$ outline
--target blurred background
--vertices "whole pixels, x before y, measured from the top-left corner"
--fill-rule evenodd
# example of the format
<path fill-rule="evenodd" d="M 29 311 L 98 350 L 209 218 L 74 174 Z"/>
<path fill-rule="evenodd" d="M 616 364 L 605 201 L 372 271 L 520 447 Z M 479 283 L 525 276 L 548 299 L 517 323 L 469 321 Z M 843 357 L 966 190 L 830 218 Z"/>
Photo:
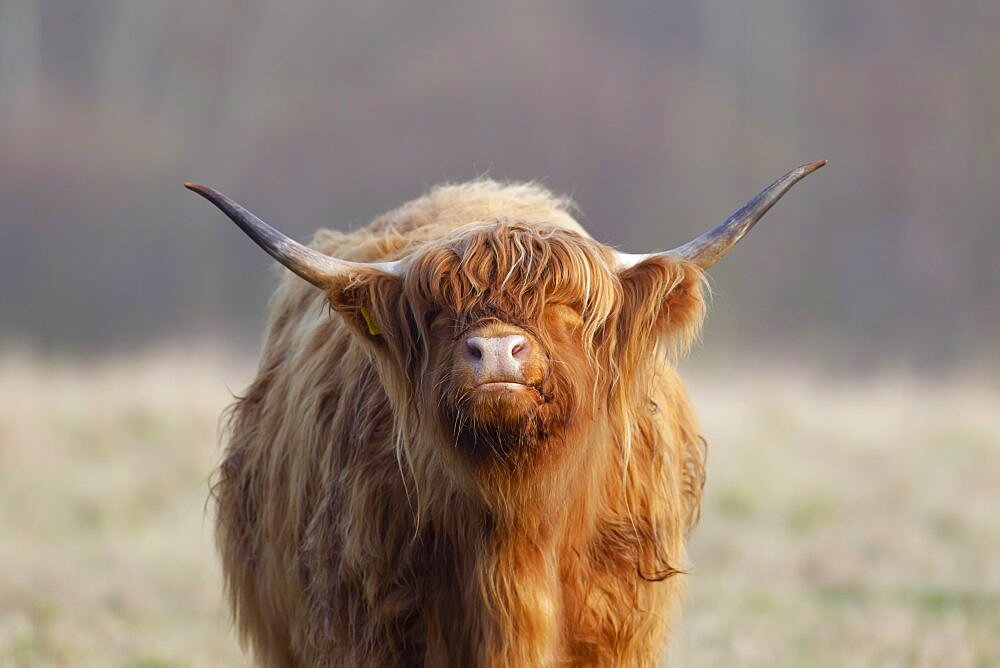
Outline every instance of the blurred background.
<path fill-rule="evenodd" d="M 1000 663 L 1000 527 L 995 514 L 1000 504 L 1000 293 L 1000 4 L 986 0 L 865 2 L 823 0 L 440 3 L 426 2 L 15 0 L 0 6 L 0 465 L 0 665 L 246 665 L 226 619 L 213 552 L 206 480 L 218 456 L 217 415 L 250 378 L 276 269 L 213 207 L 181 187 L 187 179 L 214 185 L 300 240 L 320 227 L 355 228 L 437 183 L 477 177 L 539 181 L 579 202 L 582 221 L 599 240 L 633 252 L 670 248 L 709 228 L 789 167 L 825 157 L 831 164 L 796 187 L 713 275 L 714 300 L 702 343 L 684 366 L 711 448 L 705 514 L 692 542 L 688 601 L 670 657 L 672 665 L 991 665 Z"/>

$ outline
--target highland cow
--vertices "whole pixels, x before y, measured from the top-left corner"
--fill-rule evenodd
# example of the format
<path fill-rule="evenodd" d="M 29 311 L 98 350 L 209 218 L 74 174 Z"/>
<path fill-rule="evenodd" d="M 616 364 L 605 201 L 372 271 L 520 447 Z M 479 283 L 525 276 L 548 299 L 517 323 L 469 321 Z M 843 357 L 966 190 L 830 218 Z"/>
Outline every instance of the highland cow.
<path fill-rule="evenodd" d="M 724 255 L 793 184 L 825 163 L 819 161 L 792 170 L 711 231 L 670 252 L 626 255 L 593 240 L 571 216 L 570 203 L 535 185 L 502 185 L 488 180 L 439 187 L 350 234 L 320 230 L 310 248 L 288 239 L 229 198 L 205 186 L 187 185 L 223 210 L 260 246 L 301 278 L 285 277 L 274 298 L 257 378 L 231 408 L 228 442 L 214 487 L 218 542 L 227 589 L 239 632 L 260 664 L 270 666 L 443 666 L 654 665 L 659 659 L 680 595 L 686 535 L 698 518 L 705 473 L 706 445 L 673 364 L 697 335 L 704 316 L 704 271 Z"/>

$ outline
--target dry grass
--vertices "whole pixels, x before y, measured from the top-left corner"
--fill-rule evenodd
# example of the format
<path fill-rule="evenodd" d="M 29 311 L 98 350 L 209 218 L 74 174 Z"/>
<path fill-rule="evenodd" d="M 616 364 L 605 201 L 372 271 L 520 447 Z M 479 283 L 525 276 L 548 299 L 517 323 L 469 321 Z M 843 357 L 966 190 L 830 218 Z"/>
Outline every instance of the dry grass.
<path fill-rule="evenodd" d="M 224 382 L 235 376 L 215 360 L 177 352 L 94 365 L 41 364 L 8 355 L 0 366 L 0 666 L 116 666 L 142 668 L 179 665 L 214 666 L 246 664 L 229 630 L 212 543 L 212 523 L 205 511 L 207 479 L 217 455 L 216 435 L 219 413 L 229 399 Z"/>
<path fill-rule="evenodd" d="M 702 409 L 711 444 L 704 514 L 692 544 L 688 605 L 671 663 L 681 666 L 1000 666 L 1000 392 L 995 385 L 969 381 L 938 382 L 904 377 L 835 383 L 786 376 L 760 384 L 752 379 L 701 379 L 691 385 L 695 401 Z"/>
<path fill-rule="evenodd" d="M 711 445 L 704 514 L 692 544 L 688 601 L 669 663 L 680 666 L 1000 666 L 1000 389 L 972 381 L 937 382 L 896 377 L 837 384 L 786 374 L 765 382 L 700 375 L 690 384 Z M 222 666 L 247 664 L 231 634 L 221 596 L 209 517 L 205 512 L 207 477 L 215 461 L 218 414 L 229 399 L 226 383 L 237 390 L 248 377 L 248 368 L 209 354 L 172 351 L 93 364 L 46 363 L 10 354 L 0 357 L 0 666 Z"/>

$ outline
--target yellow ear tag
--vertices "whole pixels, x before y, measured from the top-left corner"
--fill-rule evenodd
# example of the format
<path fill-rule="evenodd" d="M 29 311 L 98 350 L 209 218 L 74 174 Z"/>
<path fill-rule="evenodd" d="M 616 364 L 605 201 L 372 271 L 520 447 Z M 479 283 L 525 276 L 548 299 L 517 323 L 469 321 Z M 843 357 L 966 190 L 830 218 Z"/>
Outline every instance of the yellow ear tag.
<path fill-rule="evenodd" d="M 382 332 L 378 327 L 373 321 L 370 315 L 366 309 L 363 306 L 360 311 L 366 322 L 369 333 L 373 336 L 377 336 L 382 334 Z"/>

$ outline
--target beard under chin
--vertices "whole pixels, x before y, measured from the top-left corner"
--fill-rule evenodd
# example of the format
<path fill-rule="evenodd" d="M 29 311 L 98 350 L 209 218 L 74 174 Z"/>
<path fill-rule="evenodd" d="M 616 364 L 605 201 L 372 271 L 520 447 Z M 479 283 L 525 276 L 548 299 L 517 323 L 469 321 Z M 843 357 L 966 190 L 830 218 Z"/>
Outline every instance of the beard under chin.
<path fill-rule="evenodd" d="M 546 433 L 538 402 L 533 398 L 503 393 L 496 396 L 474 397 L 464 402 L 461 408 L 451 409 L 451 425 L 457 446 L 470 457 L 479 460 L 487 459 L 508 461 L 528 454 Z"/>

